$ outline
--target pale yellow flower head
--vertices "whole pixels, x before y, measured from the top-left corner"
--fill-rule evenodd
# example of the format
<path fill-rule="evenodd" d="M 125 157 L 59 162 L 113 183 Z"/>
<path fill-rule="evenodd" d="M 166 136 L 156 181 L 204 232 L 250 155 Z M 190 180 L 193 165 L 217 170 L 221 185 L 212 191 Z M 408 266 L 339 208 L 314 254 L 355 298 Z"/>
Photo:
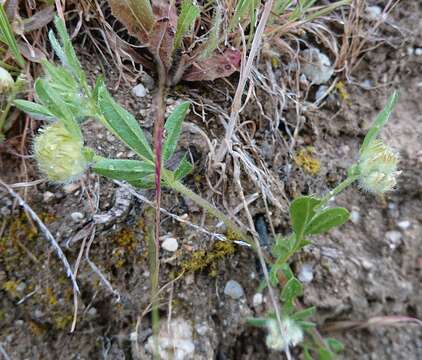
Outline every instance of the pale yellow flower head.
<path fill-rule="evenodd" d="M 82 139 L 73 137 L 61 122 L 57 122 L 43 128 L 35 139 L 34 144 L 34 152 L 39 168 L 47 177 L 51 181 L 63 183 L 74 181 L 83 175 L 89 164 L 86 158 Z"/>

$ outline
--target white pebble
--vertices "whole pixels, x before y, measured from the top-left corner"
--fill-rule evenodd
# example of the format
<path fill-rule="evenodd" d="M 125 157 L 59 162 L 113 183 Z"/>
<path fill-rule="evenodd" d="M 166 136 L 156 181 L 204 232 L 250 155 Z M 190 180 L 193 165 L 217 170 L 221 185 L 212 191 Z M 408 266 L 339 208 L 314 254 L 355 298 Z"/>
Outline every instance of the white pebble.
<path fill-rule="evenodd" d="M 79 189 L 80 185 L 79 183 L 75 182 L 76 183 L 71 183 L 64 186 L 63 188 L 66 194 L 69 194 L 74 192 Z"/>
<path fill-rule="evenodd" d="M 356 210 L 352 210 L 350 214 L 350 219 L 352 222 L 352 223 L 356 224 L 358 223 L 360 219 L 360 215 L 359 211 Z"/>
<path fill-rule="evenodd" d="M 394 230 L 390 231 L 389 231 L 385 234 L 388 244 L 389 242 L 390 249 L 392 250 L 396 249 L 400 242 L 402 238 L 402 236 L 401 232 Z"/>
<path fill-rule="evenodd" d="M 298 278 L 301 282 L 305 283 L 309 283 L 313 280 L 314 276 L 313 271 L 313 266 L 309 263 L 304 263 L 300 268 L 298 276 Z"/>
<path fill-rule="evenodd" d="M 414 50 L 414 54 L 417 56 L 421 56 L 422 54 L 422 48 L 417 48 Z"/>
<path fill-rule="evenodd" d="M 378 6 L 374 5 L 375 6 L 368 6 L 367 9 L 367 13 L 370 19 L 375 20 L 377 20 L 382 13 L 382 8 Z"/>
<path fill-rule="evenodd" d="M 46 203 L 50 202 L 55 196 L 52 192 L 47 191 L 43 193 L 43 201 Z"/>
<path fill-rule="evenodd" d="M 307 79 L 313 83 L 318 85 L 326 83 L 330 79 L 334 72 L 331 62 L 327 55 L 326 55 L 316 48 L 311 48 L 303 51 L 304 62 L 302 66 L 302 71 L 304 75 L 306 75 Z"/>
<path fill-rule="evenodd" d="M 78 222 L 84 219 L 84 215 L 80 212 L 72 212 L 74 213 L 70 213 L 72 214 L 70 215 L 73 221 Z"/>
<path fill-rule="evenodd" d="M 244 296 L 244 291 L 242 287 L 237 281 L 233 280 L 229 280 L 226 284 L 224 290 L 224 294 L 232 298 L 233 299 L 238 299 Z"/>
<path fill-rule="evenodd" d="M 177 251 L 178 247 L 179 247 L 177 239 L 172 237 L 166 237 L 162 243 L 162 248 L 166 250 L 166 251 L 173 252 Z"/>
<path fill-rule="evenodd" d="M 260 293 L 256 293 L 253 298 L 253 306 L 256 307 L 260 306 L 263 302 L 263 295 Z"/>
<path fill-rule="evenodd" d="M 132 90 L 132 94 L 137 97 L 139 97 L 141 98 L 146 96 L 147 94 L 147 90 L 144 86 L 144 85 L 140 83 L 141 84 L 136 85 Z"/>
<path fill-rule="evenodd" d="M 399 222 L 398 221 L 397 225 L 400 229 L 405 230 L 406 230 L 411 226 L 411 222 L 407 220 L 404 220 Z"/>

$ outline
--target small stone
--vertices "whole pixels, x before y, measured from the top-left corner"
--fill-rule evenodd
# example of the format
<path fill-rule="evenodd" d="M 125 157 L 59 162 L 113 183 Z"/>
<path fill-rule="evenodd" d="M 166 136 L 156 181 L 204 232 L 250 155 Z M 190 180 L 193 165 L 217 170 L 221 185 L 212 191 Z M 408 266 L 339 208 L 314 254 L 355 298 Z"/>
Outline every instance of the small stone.
<path fill-rule="evenodd" d="M 314 84 L 318 85 L 326 83 L 330 79 L 334 72 L 331 62 L 327 55 L 326 55 L 316 48 L 311 48 L 303 51 L 304 62 L 302 66 L 302 71 L 306 78 Z"/>
<path fill-rule="evenodd" d="M 43 201 L 46 203 L 50 202 L 55 196 L 52 192 L 47 191 L 43 193 Z"/>
<path fill-rule="evenodd" d="M 256 293 L 253 298 L 253 301 L 252 302 L 254 307 L 258 307 L 258 306 L 262 305 L 263 301 L 263 295 L 260 293 Z"/>
<path fill-rule="evenodd" d="M 402 238 L 402 233 L 398 231 L 394 230 L 390 231 L 389 231 L 385 234 L 388 244 L 389 242 L 390 249 L 392 250 L 396 249 L 400 242 Z"/>
<path fill-rule="evenodd" d="M 70 215 L 73 221 L 78 222 L 84 219 L 84 214 L 83 214 L 80 212 L 72 212 L 74 213 L 70 213 L 72 214 Z"/>
<path fill-rule="evenodd" d="M 407 220 L 404 220 L 399 222 L 398 221 L 397 225 L 400 229 L 405 230 L 406 230 L 411 226 L 411 222 Z"/>
<path fill-rule="evenodd" d="M 16 291 L 21 293 L 22 292 L 26 289 L 26 284 L 23 282 L 22 282 L 16 287 Z"/>
<path fill-rule="evenodd" d="M 226 284 L 224 290 L 224 294 L 232 298 L 233 299 L 239 299 L 244 296 L 244 291 L 242 287 L 237 281 L 233 280 L 229 280 Z"/>
<path fill-rule="evenodd" d="M 207 333 L 209 328 L 208 327 L 206 323 L 203 323 L 196 325 L 195 329 L 197 333 L 201 336 L 203 336 Z"/>
<path fill-rule="evenodd" d="M 88 315 L 92 317 L 96 316 L 97 314 L 97 309 L 95 307 L 91 307 L 87 312 Z"/>
<path fill-rule="evenodd" d="M 369 79 L 365 79 L 361 84 L 361 86 L 365 89 L 370 89 L 374 86 L 373 82 Z"/>
<path fill-rule="evenodd" d="M 353 224 L 355 224 L 359 223 L 360 218 L 360 214 L 359 211 L 355 210 L 352 210 L 350 214 L 350 220 L 351 220 Z"/>
<path fill-rule="evenodd" d="M 40 319 L 45 316 L 44 315 L 44 314 L 41 310 L 37 309 L 34 312 L 34 314 L 35 318 Z"/>
<path fill-rule="evenodd" d="M 115 138 L 112 134 L 108 133 L 107 132 L 106 139 L 107 141 L 111 143 L 115 142 L 116 139 Z"/>
<path fill-rule="evenodd" d="M 137 97 L 141 98 L 146 96 L 148 91 L 141 82 L 140 84 L 136 85 L 132 90 L 132 94 Z"/>
<path fill-rule="evenodd" d="M 369 18 L 373 20 L 377 20 L 379 18 L 382 13 L 382 8 L 378 6 L 374 5 L 375 6 L 368 6 L 366 10 Z"/>
<path fill-rule="evenodd" d="M 172 237 L 166 237 L 162 243 L 162 248 L 166 250 L 166 251 L 173 252 L 177 251 L 178 247 L 179 247 L 177 239 Z"/>
<path fill-rule="evenodd" d="M 422 56 L 422 48 L 417 48 L 414 50 L 414 54 L 417 56 Z"/>
<path fill-rule="evenodd" d="M 71 183 L 64 186 L 63 188 L 66 194 L 70 194 L 74 192 L 79 189 L 80 185 L 81 184 L 74 182 L 76 183 Z"/>
<path fill-rule="evenodd" d="M 148 74 L 144 72 L 142 75 L 142 81 L 145 86 L 148 90 L 153 90 L 155 87 L 155 80 Z"/>
<path fill-rule="evenodd" d="M 305 263 L 300 267 L 299 271 L 298 278 L 301 282 L 305 283 L 309 283 L 313 280 L 314 276 L 313 271 L 313 266 L 309 263 Z"/>

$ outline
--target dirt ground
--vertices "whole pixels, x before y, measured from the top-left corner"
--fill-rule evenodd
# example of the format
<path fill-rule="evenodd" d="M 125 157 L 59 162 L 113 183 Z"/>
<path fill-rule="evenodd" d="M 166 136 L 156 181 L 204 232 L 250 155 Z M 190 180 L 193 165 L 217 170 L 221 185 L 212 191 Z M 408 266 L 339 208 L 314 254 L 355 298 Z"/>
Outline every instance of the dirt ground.
<path fill-rule="evenodd" d="M 302 303 L 319 309 L 313 319 L 323 334 L 341 340 L 346 347 L 340 359 L 422 359 L 422 328 L 406 322 L 399 326 L 386 325 L 333 331 L 342 322 L 363 322 L 383 316 L 404 316 L 422 319 L 422 248 L 420 244 L 422 236 L 422 102 L 420 96 L 422 77 L 422 3 L 402 1 L 389 16 L 383 34 L 385 41 L 375 49 L 368 52 L 345 86 L 347 100 L 335 91 L 318 111 L 304 112 L 306 126 L 300 131 L 296 145 L 297 151 L 311 144 L 321 169 L 315 174 L 309 174 L 265 140 L 265 124 L 257 131 L 256 139 L 263 155 L 273 159 L 271 171 L 277 175 L 289 201 L 298 193 L 323 193 L 345 176 L 346 169 L 356 160 L 359 146 L 371 121 L 382 108 L 393 88 L 400 90 L 400 99 L 393 116 L 381 137 L 400 152 L 402 173 L 396 190 L 380 198 L 352 187 L 334 201 L 352 211 L 352 221 L 325 236 L 318 237 L 294 260 L 293 267 L 299 274 L 305 265 L 312 268 L 313 279 L 306 285 Z M 142 352 L 151 332 L 149 318 L 144 313 L 148 306 L 150 284 L 144 235 L 144 202 L 132 197 L 130 207 L 119 217 L 92 232 L 92 215 L 109 212 L 115 202 L 117 186 L 111 182 L 90 174 L 81 182 L 64 186 L 45 183 L 27 188 L 26 198 L 64 248 L 68 258 L 74 263 L 81 257 L 77 280 L 81 289 L 75 333 L 68 333 L 73 320 L 74 302 L 72 288 L 57 259 L 46 241 L 6 193 L 0 192 L 0 343 L 11 359 L 127 359 L 150 358 Z M 261 277 L 255 254 L 244 246 L 222 244 L 169 216 L 163 215 L 162 234 L 178 239 L 179 249 L 174 253 L 162 250 L 160 284 L 164 287 L 161 308 L 162 323 L 178 320 L 188 323 L 195 348 L 194 359 L 281 359 L 283 355 L 266 350 L 264 331 L 246 325 L 247 317 L 264 315 L 266 296 L 261 306 L 253 303 Z M 184 183 L 219 205 L 233 210 L 240 202 L 236 189 L 229 184 L 216 190 L 224 193 L 223 198 L 211 191 L 205 178 L 207 151 L 200 136 L 185 131 L 181 145 L 184 150 L 189 150 L 195 163 L 195 171 Z M 98 124 L 90 121 L 83 126 L 89 145 L 109 157 L 126 158 L 135 156 Z M 163 196 L 163 208 L 206 228 L 214 228 L 215 220 L 204 216 L 200 208 L 182 196 L 166 191 Z M 130 92 L 133 86 L 122 81 L 114 96 L 138 117 L 147 131 L 151 131 L 152 122 L 150 116 L 151 96 L 137 100 Z M 8 183 L 22 181 L 16 177 L 21 160 L 9 154 L 1 154 L 1 178 Z M 192 112 L 187 120 L 200 127 L 212 138 L 222 131 L 215 117 L 203 121 Z M 288 233 L 288 219 L 286 213 L 274 207 L 270 209 L 273 213 L 276 232 Z M 236 280 L 245 292 L 241 299 L 232 299 L 223 293 L 228 280 Z M 91 76 L 101 71 L 99 65 L 86 52 L 80 51 Z M 264 203 L 259 199 L 249 206 L 253 216 L 265 214 Z M 202 88 L 194 86 L 192 92 L 205 97 L 215 86 L 208 82 Z M 173 91 L 169 105 L 189 94 L 182 87 Z M 119 75 L 109 69 L 107 79 L 110 88 L 116 84 Z M 38 178 L 33 162 L 26 161 L 31 181 Z M 247 182 L 244 187 L 247 196 L 256 192 L 253 184 Z M 134 338 L 137 328 L 141 350 L 136 348 Z M 152 200 L 153 194 L 145 191 L 143 195 Z M 107 283 L 98 276 L 99 271 L 107 279 Z M 286 199 L 279 199 L 283 206 L 287 205 Z M 252 104 L 250 118 L 255 116 Z M 86 246 L 91 240 L 89 255 Z M 182 274 L 183 269 L 193 270 Z"/>

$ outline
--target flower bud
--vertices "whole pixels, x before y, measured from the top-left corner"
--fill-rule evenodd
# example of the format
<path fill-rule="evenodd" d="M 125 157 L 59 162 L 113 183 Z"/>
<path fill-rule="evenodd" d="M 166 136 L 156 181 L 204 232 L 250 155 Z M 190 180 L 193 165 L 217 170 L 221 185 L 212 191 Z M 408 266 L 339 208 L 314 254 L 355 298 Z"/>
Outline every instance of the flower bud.
<path fill-rule="evenodd" d="M 392 190 L 396 184 L 396 179 L 400 172 L 401 171 L 397 171 L 398 160 L 398 154 L 380 140 L 373 140 L 362 153 L 358 165 L 360 175 L 359 180 L 362 188 L 370 192 L 377 193 L 383 193 Z"/>
<path fill-rule="evenodd" d="M 8 71 L 1 67 L 0 68 L 0 95 L 9 93 L 12 89 L 14 85 L 14 81 L 12 77 Z"/>
<path fill-rule="evenodd" d="M 290 346 L 295 346 L 303 340 L 303 331 L 292 319 L 286 318 L 281 321 L 281 328 L 276 320 L 272 319 L 267 321 L 267 325 L 268 333 L 266 339 L 266 343 L 269 348 L 275 350 L 284 350 Z"/>
<path fill-rule="evenodd" d="M 73 137 L 61 122 L 57 122 L 42 129 L 39 135 L 35 138 L 34 147 L 35 157 L 38 163 L 39 169 L 46 175 L 49 180 L 62 183 L 74 181 L 84 173 L 89 164 L 86 156 L 86 152 L 84 148 L 82 139 Z"/>

